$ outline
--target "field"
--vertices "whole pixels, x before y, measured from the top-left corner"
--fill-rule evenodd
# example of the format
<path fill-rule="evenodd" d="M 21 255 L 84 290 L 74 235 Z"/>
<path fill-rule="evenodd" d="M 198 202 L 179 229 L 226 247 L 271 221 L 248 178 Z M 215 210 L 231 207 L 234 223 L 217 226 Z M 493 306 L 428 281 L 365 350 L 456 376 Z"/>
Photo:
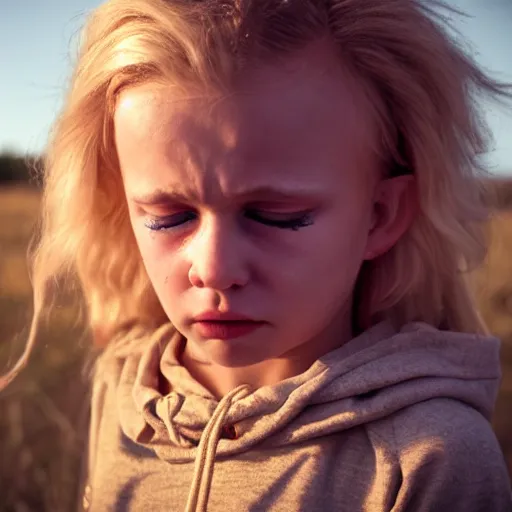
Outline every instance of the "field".
<path fill-rule="evenodd" d="M 0 396 L 0 511 L 19 512 L 49 511 L 56 512 L 76 510 L 78 476 L 84 453 L 87 405 L 87 389 L 81 376 L 86 344 L 81 327 L 75 323 L 76 307 L 70 303 L 61 303 L 43 331 L 27 368 Z M 25 341 L 32 312 L 31 290 L 25 257 L 30 236 L 33 229 L 39 205 L 39 195 L 32 189 L 0 188 L 0 369 L 3 373 L 9 364 L 19 357 Z"/>
<path fill-rule="evenodd" d="M 88 350 L 88 341 L 83 329 L 75 319 L 76 306 L 64 297 L 41 335 L 28 367 L 0 397 L 0 512 L 7 511 L 23 512 L 42 511 L 62 512 L 76 510 L 78 478 L 84 457 L 84 444 L 87 428 L 87 388 L 83 375 L 84 357 Z M 13 187 L 0 189 L 0 369 L 2 373 L 21 353 L 31 315 L 31 288 L 27 272 L 25 255 L 39 206 L 39 195 L 33 188 Z M 490 226 L 492 242 L 487 264 L 475 276 L 480 308 L 492 331 L 503 340 L 502 357 L 504 376 L 494 419 L 494 427 L 508 461 L 510 474 L 512 470 L 512 260 L 512 213 L 504 211 Z"/>

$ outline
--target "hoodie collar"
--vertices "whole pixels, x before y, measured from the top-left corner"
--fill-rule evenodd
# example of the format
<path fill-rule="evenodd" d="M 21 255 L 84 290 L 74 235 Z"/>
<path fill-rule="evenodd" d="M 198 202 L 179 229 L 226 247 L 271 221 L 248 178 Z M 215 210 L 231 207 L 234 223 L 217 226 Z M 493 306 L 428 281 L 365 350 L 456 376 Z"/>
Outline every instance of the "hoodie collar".
<path fill-rule="evenodd" d="M 499 342 L 496 338 L 470 334 L 441 331 L 422 323 L 411 323 L 397 332 L 389 322 L 381 322 L 318 360 L 305 372 L 274 385 L 251 391 L 246 385 L 244 393 L 234 394 L 224 418 L 225 425 L 218 446 L 218 453 L 224 455 L 242 452 L 259 443 L 288 444 L 373 421 L 391 414 L 399 409 L 426 399 L 444 396 L 463 401 L 489 418 L 499 386 Z M 148 338 L 134 341 L 137 350 L 126 350 L 117 392 L 120 423 L 126 435 L 137 443 L 148 445 L 163 459 L 178 462 L 193 460 L 201 438 L 219 405 L 219 401 L 193 378 L 178 360 L 185 340 L 169 325 L 165 325 Z M 160 390 L 159 379 L 162 375 L 170 384 L 170 391 L 164 395 Z"/>

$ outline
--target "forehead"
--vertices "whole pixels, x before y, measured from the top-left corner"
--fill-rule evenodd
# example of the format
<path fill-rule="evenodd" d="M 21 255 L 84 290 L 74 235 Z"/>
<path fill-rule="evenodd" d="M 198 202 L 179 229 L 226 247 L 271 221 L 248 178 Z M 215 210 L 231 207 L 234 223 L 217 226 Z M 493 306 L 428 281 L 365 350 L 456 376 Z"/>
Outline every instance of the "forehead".
<path fill-rule="evenodd" d="M 181 180 L 198 182 L 212 172 L 233 184 L 238 179 L 255 181 L 268 179 L 269 175 L 284 178 L 292 173 L 294 179 L 311 179 L 317 172 L 316 166 L 337 165 L 340 172 L 370 164 L 368 157 L 374 138 L 374 128 L 367 106 L 356 81 L 332 54 L 321 47 L 311 47 L 280 63 L 248 70 L 227 95 L 204 94 L 194 97 L 179 95 L 170 87 L 149 84 L 125 90 L 120 96 L 115 113 L 116 143 L 123 173 L 128 179 L 132 170 L 137 173 L 139 185 L 161 177 L 161 170 L 168 169 Z M 254 183 L 256 187 L 266 183 Z"/>

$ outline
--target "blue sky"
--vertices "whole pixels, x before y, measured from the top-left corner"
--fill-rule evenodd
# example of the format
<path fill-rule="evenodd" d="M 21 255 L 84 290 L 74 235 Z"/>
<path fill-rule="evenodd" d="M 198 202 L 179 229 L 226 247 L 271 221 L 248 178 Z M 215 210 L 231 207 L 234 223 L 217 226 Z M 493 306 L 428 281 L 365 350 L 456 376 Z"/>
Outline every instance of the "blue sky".
<path fill-rule="evenodd" d="M 61 105 L 63 95 L 74 58 L 74 50 L 79 30 L 87 13 L 100 4 L 102 0 L 3 0 L 0 22 L 0 68 L 2 72 L 0 83 L 0 150 L 9 148 L 26 154 L 40 151 L 44 148 L 50 127 Z M 512 82 L 512 0 L 448 0 L 450 4 L 466 12 L 471 17 L 456 21 L 456 26 L 472 45 L 478 62 L 496 78 Z M 497 106 L 485 105 L 488 118 L 496 142 L 487 159 L 493 172 L 512 174 L 512 112 Z"/>

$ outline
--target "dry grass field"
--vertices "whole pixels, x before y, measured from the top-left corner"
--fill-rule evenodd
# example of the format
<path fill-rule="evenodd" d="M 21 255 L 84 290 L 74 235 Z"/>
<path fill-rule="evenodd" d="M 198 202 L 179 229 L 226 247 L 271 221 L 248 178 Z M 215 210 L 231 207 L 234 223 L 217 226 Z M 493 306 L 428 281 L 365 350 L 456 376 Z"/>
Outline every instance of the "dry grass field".
<path fill-rule="evenodd" d="M 45 511 L 60 512 L 76 510 L 77 488 L 80 464 L 83 459 L 87 406 L 87 389 L 81 376 L 86 345 L 82 330 L 76 323 L 76 305 L 61 303 L 44 328 L 28 367 L 0 396 L 0 512 L 26 512 Z M 0 188 L 0 371 L 4 371 L 20 354 L 27 334 L 32 311 L 31 288 L 26 265 L 26 252 L 39 207 L 39 195 L 33 188 Z"/>
<path fill-rule="evenodd" d="M 82 376 L 84 356 L 88 350 L 88 341 L 82 328 L 74 321 L 76 306 L 63 299 L 43 331 L 28 367 L 0 397 L 0 511 L 30 512 L 35 511 L 65 512 L 76 509 L 78 477 L 81 463 L 84 458 L 84 440 L 86 432 L 87 390 Z M 19 356 L 26 336 L 31 313 L 31 287 L 27 272 L 25 255 L 39 206 L 38 192 L 32 189 L 12 186 L 0 190 L 0 372 Z M 503 340 L 502 356 L 504 376 L 494 420 L 494 427 L 508 460 L 509 469 L 512 473 L 512 213 L 504 211 L 490 226 L 492 241 L 488 262 L 475 276 L 481 310 L 492 331 Z"/>

